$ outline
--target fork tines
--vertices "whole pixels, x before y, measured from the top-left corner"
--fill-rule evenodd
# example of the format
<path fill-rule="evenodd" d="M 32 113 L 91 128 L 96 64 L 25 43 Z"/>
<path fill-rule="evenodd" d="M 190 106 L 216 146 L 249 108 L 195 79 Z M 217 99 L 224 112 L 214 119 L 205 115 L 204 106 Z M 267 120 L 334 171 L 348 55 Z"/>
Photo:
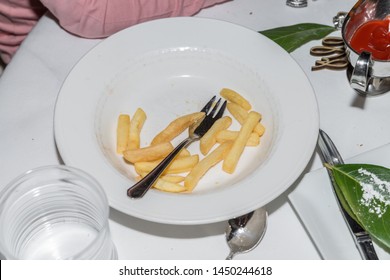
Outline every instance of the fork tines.
<path fill-rule="evenodd" d="M 225 109 L 227 105 L 227 101 L 225 100 L 221 106 L 221 107 L 217 113 L 215 115 L 214 118 L 217 119 L 221 118 L 224 113 Z M 220 98 L 214 108 L 212 112 L 210 113 L 213 114 L 214 114 L 215 111 L 219 104 L 221 100 L 221 98 Z"/>
<path fill-rule="evenodd" d="M 214 105 L 210 113 L 209 111 L 214 102 L 216 98 L 216 96 L 213 96 L 209 102 L 202 108 L 201 112 L 205 112 L 206 113 L 206 117 L 219 119 L 218 118 L 222 117 L 223 114 L 226 107 L 227 102 L 226 99 L 217 113 L 215 113 L 217 110 L 221 101 L 221 98 L 219 98 L 217 102 Z"/>
<path fill-rule="evenodd" d="M 221 101 L 221 98 L 215 103 L 211 111 L 212 112 L 209 112 L 211 107 L 212 106 L 214 102 L 216 97 L 214 96 L 205 106 L 205 107 L 200 111 L 205 112 L 206 116 L 204 118 L 197 127 L 194 132 L 196 134 L 201 137 L 209 130 L 214 123 L 214 122 L 220 118 L 221 118 L 224 113 L 226 106 L 227 102 L 226 99 L 220 108 L 216 114 L 216 112 L 218 108 Z"/>
<path fill-rule="evenodd" d="M 207 113 L 212 105 L 214 101 L 216 98 L 216 96 L 213 96 L 209 102 L 202 108 L 201 112 L 205 112 L 207 115 Z"/>

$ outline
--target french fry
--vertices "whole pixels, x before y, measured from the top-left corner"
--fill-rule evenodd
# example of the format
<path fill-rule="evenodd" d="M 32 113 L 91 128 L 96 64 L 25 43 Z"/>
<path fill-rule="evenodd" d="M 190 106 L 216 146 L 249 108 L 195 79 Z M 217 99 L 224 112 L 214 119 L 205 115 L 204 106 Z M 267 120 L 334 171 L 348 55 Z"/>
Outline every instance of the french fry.
<path fill-rule="evenodd" d="M 171 122 L 167 127 L 154 137 L 154 138 L 151 143 L 151 145 L 159 144 L 160 143 L 165 142 L 169 142 L 170 141 L 180 134 L 191 125 L 197 121 L 205 116 L 205 112 L 197 112 L 191 114 L 185 115 L 178 118 Z"/>
<path fill-rule="evenodd" d="M 219 132 L 218 132 L 216 136 L 216 141 L 219 143 L 223 143 L 227 141 L 234 141 L 237 137 L 239 133 L 239 131 L 223 130 Z M 246 146 L 258 146 L 260 143 L 260 138 L 258 134 L 256 132 L 252 132 L 246 144 Z"/>
<path fill-rule="evenodd" d="M 179 157 L 172 162 L 164 172 L 163 174 L 176 174 L 180 173 L 189 172 L 199 161 L 199 155 L 193 155 L 189 156 Z M 134 164 L 135 170 L 138 174 L 147 173 L 148 173 L 156 167 L 161 160 L 157 160 L 159 161 L 145 162 L 137 162 Z"/>
<path fill-rule="evenodd" d="M 116 137 L 117 143 L 116 148 L 116 152 L 119 154 L 123 154 L 123 153 L 127 148 L 129 136 L 130 118 L 130 116 L 126 114 L 120 114 L 118 118 L 117 124 Z"/>
<path fill-rule="evenodd" d="M 160 159 L 166 156 L 174 149 L 173 145 L 169 142 L 164 142 L 166 143 L 162 143 L 155 145 L 146 147 L 133 150 L 127 150 L 123 152 L 123 155 L 125 159 L 129 162 L 133 163 L 140 162 L 152 161 Z"/>
<path fill-rule="evenodd" d="M 238 105 L 234 103 L 229 102 L 226 107 L 227 109 L 238 122 L 242 125 L 247 115 L 247 113 L 243 108 Z"/>
<path fill-rule="evenodd" d="M 224 159 L 222 168 L 225 172 L 229 173 L 233 173 L 241 156 L 247 142 L 255 126 L 257 125 L 261 118 L 260 114 L 254 111 L 250 111 L 248 115 L 240 130 L 238 135 L 236 139 L 235 139 L 231 148 Z"/>
<path fill-rule="evenodd" d="M 232 114 L 235 119 L 242 125 L 245 121 L 248 115 L 248 112 L 238 105 L 234 103 L 228 103 L 227 106 L 228 111 Z M 259 123 L 255 126 L 254 131 L 260 136 L 262 136 L 265 132 L 265 127 L 260 123 Z"/>
<path fill-rule="evenodd" d="M 217 120 L 204 136 L 200 140 L 199 150 L 204 156 L 200 162 L 198 154 L 192 155 L 187 149 L 183 149 L 170 164 L 161 176 L 156 181 L 153 187 L 162 191 L 180 193 L 193 191 L 203 176 L 214 166 L 223 160 L 222 169 L 228 173 L 233 173 L 246 146 L 259 146 L 260 138 L 265 133 L 265 127 L 260 122 L 262 117 L 260 113 L 253 111 L 250 102 L 233 90 L 224 87 L 220 92 L 221 97 L 229 101 L 226 107 L 233 117 L 241 126 L 240 131 L 228 130 L 234 120 L 228 115 Z M 140 139 L 141 131 L 147 116 L 142 109 L 138 108 L 132 117 L 123 114 L 118 117 L 116 150 L 118 154 L 122 154 L 127 162 L 131 163 L 138 175 L 137 179 L 143 178 L 161 162 L 175 147 L 169 142 L 187 129 L 195 129 L 197 123 L 201 122 L 205 115 L 202 111 L 181 116 L 177 118 L 170 123 L 154 137 L 149 146 L 141 148 Z M 188 173 L 187 176 L 178 173 Z M 217 148 L 213 148 L 218 143 Z"/>
<path fill-rule="evenodd" d="M 185 177 L 183 176 L 177 175 L 173 175 L 169 174 L 167 175 L 163 175 L 159 177 L 159 179 L 163 179 L 165 181 L 175 183 L 179 183 L 184 181 Z M 140 175 L 141 178 L 145 177 L 148 173 L 144 172 Z"/>
<path fill-rule="evenodd" d="M 162 191 L 176 193 L 183 192 L 187 190 L 183 185 L 176 183 L 167 181 L 164 179 L 159 179 L 154 183 L 153 188 L 154 188 Z"/>
<path fill-rule="evenodd" d="M 178 157 L 185 156 L 189 156 L 191 155 L 188 149 L 184 148 L 179 152 L 180 153 L 176 156 Z"/>
<path fill-rule="evenodd" d="M 220 92 L 220 95 L 227 100 L 231 102 L 240 106 L 247 111 L 251 110 L 252 107 L 250 103 L 243 97 L 240 94 L 233 90 L 227 88 L 223 88 Z"/>
<path fill-rule="evenodd" d="M 195 165 L 187 176 L 185 177 L 184 184 L 188 191 L 192 191 L 195 188 L 199 181 L 209 169 L 221 161 L 227 153 L 233 142 L 229 141 L 220 145 Z"/>
<path fill-rule="evenodd" d="M 140 147 L 140 132 L 143 126 L 146 119 L 146 115 L 144 111 L 140 108 L 138 108 L 135 113 L 130 122 L 129 137 L 127 148 L 128 150 L 139 149 Z"/>
<path fill-rule="evenodd" d="M 160 178 L 163 179 L 165 181 L 175 183 L 179 183 L 183 182 L 185 178 L 184 176 L 176 175 L 166 174 L 168 175 L 164 175 Z"/>
<path fill-rule="evenodd" d="M 229 128 L 232 123 L 232 119 L 228 116 L 224 116 L 216 121 L 215 122 L 212 126 L 204 135 L 200 140 L 200 150 L 203 155 L 206 155 L 211 149 L 215 144 L 217 142 L 216 137 L 217 133 L 228 128 Z"/>

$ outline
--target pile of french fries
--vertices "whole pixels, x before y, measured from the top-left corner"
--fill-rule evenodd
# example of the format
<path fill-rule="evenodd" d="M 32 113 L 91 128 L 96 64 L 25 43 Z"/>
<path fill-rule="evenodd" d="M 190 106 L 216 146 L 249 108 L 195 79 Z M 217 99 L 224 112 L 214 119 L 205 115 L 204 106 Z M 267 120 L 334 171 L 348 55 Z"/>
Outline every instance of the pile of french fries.
<path fill-rule="evenodd" d="M 265 134 L 265 128 L 260 122 L 262 118 L 261 114 L 252 110 L 252 106 L 243 96 L 231 89 L 223 88 L 219 94 L 228 101 L 227 108 L 232 117 L 225 116 L 216 121 L 206 134 L 199 141 L 200 154 L 191 154 L 187 149 L 183 149 L 152 187 L 163 191 L 179 193 L 192 191 L 198 184 L 201 178 L 214 166 L 223 160 L 222 171 L 232 174 L 235 170 L 241 156 L 246 147 L 252 147 L 260 145 L 260 138 Z M 116 150 L 118 154 L 122 155 L 125 161 L 134 167 L 135 171 L 141 178 L 145 176 L 165 157 L 174 149 L 171 141 L 204 117 L 204 112 L 196 112 L 182 116 L 174 120 L 153 138 L 150 145 L 145 147 L 140 147 L 140 137 L 142 128 L 147 118 L 146 113 L 139 107 L 132 117 L 127 114 L 119 114 L 117 125 L 117 145 Z M 234 131 L 229 129 L 235 119 L 240 125 L 240 130 Z"/>

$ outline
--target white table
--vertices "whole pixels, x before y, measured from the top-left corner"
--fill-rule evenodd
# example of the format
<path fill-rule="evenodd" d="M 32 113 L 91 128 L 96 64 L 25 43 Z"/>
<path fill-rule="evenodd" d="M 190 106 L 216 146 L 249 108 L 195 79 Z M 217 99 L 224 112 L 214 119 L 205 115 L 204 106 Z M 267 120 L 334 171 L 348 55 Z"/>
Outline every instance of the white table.
<path fill-rule="evenodd" d="M 25 171 L 39 166 L 63 163 L 56 149 L 53 133 L 53 118 L 55 101 L 62 83 L 77 61 L 100 41 L 83 39 L 73 36 L 61 29 L 51 15 L 45 15 L 27 38 L 19 51 L 0 78 L 0 186 L 3 186 L 16 176 Z M 309 55 L 310 46 L 319 45 L 319 41 L 308 43 L 291 54 L 309 77 L 318 100 L 321 126 L 334 140 L 345 159 L 390 142 L 390 132 L 387 125 L 390 118 L 390 94 L 366 99 L 357 96 L 349 86 L 344 72 L 324 70 L 315 73 L 310 70 L 316 58 Z M 159 224 L 140 220 L 111 209 L 110 223 L 113 239 L 118 249 L 119 259 L 223 259 L 228 253 L 224 235 L 225 223 L 194 226 L 176 226 Z M 355 0 L 326 0 L 310 1 L 308 7 L 298 9 L 285 6 L 285 0 L 235 0 L 231 2 L 204 10 L 196 16 L 216 18 L 243 25 L 256 31 L 303 22 L 311 22 L 332 25 L 332 18 L 340 11 L 349 11 Z M 267 206 L 270 213 L 268 230 L 262 243 L 252 252 L 237 256 L 237 259 L 320 259 L 321 257 L 287 199 L 287 194 L 299 185 L 299 180 L 287 192 Z M 315 153 L 305 172 L 309 172 L 322 166 L 319 156 Z"/>

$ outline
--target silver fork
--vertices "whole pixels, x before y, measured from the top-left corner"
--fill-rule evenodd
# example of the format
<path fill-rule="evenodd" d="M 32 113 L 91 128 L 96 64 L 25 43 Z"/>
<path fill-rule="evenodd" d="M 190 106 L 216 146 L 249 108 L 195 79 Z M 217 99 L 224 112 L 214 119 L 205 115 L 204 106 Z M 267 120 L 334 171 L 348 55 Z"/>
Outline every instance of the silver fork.
<path fill-rule="evenodd" d="M 204 107 L 200 112 L 205 112 L 205 116 L 201 122 L 198 122 L 192 125 L 189 130 L 189 136 L 185 139 L 165 158 L 147 175 L 142 179 L 127 190 L 127 195 L 132 198 L 142 198 L 145 194 L 168 166 L 181 150 L 189 145 L 194 142 L 200 139 L 211 127 L 217 119 L 221 118 L 223 114 L 226 107 L 226 102 L 225 100 L 218 112 L 216 113 L 217 108 L 218 108 L 221 101 L 221 97 L 213 107 L 216 96 L 214 96 Z M 211 112 L 210 112 L 211 106 L 212 108 Z"/>

